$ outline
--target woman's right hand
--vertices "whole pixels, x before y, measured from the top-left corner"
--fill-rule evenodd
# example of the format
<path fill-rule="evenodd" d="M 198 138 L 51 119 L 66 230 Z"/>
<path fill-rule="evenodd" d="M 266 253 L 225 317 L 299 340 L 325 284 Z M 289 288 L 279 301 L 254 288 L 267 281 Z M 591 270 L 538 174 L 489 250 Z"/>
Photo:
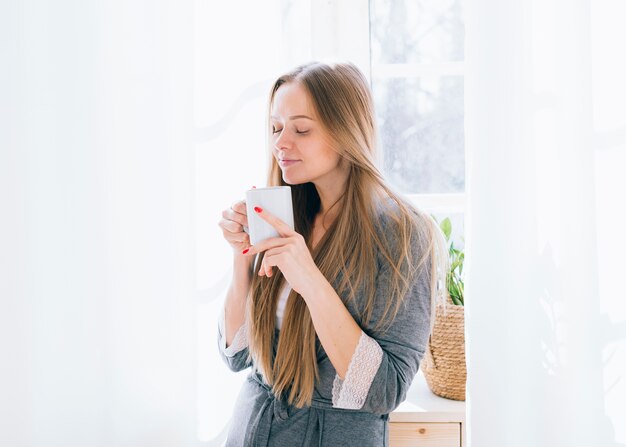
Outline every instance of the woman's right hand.
<path fill-rule="evenodd" d="M 250 241 L 249 236 L 243 229 L 244 226 L 248 227 L 248 224 L 246 208 L 246 202 L 243 200 L 236 202 L 229 208 L 222 212 L 222 218 L 217 225 L 222 229 L 223 235 L 226 240 L 231 246 L 235 252 L 235 255 L 241 255 L 242 251 L 250 246 Z"/>

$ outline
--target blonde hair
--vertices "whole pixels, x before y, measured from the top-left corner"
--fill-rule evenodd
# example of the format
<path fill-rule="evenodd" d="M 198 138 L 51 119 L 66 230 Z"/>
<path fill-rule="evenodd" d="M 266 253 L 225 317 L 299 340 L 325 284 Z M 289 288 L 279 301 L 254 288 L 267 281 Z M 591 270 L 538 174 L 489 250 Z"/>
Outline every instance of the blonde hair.
<path fill-rule="evenodd" d="M 316 265 L 336 290 L 344 302 L 355 299 L 358 290 L 364 301 L 358 304 L 360 312 L 356 319 L 360 326 L 367 327 L 372 317 L 376 290 L 375 277 L 379 259 L 391 266 L 391 281 L 386 306 L 372 331 L 385 331 L 393 321 L 409 288 L 421 273 L 429 281 L 431 294 L 431 331 L 437 298 L 445 295 L 445 273 L 447 269 L 447 247 L 441 231 L 430 216 L 407 203 L 387 185 L 376 165 L 377 138 L 373 102 L 367 80 L 354 64 L 344 63 L 330 65 L 315 62 L 300 66 L 278 78 L 272 86 L 269 98 L 269 116 L 276 91 L 285 83 L 297 82 L 305 88 L 334 149 L 350 167 L 339 214 L 313 250 L 310 241 L 313 221 L 320 208 L 320 198 L 313 183 L 292 185 L 295 228 L 307 241 Z M 262 259 L 261 253 L 255 267 L 248 300 L 249 354 L 254 366 L 278 398 L 287 395 L 288 402 L 300 408 L 311 403 L 314 387 L 319 377 L 317 365 L 316 333 L 305 301 L 293 289 L 289 294 L 276 351 L 274 353 L 275 321 L 278 296 L 285 279 L 277 268 L 271 277 L 257 275 Z M 270 152 L 270 166 L 268 182 L 270 186 L 286 185 L 279 167 Z M 381 214 L 390 217 L 385 230 L 394 234 L 394 243 L 381 236 Z"/>

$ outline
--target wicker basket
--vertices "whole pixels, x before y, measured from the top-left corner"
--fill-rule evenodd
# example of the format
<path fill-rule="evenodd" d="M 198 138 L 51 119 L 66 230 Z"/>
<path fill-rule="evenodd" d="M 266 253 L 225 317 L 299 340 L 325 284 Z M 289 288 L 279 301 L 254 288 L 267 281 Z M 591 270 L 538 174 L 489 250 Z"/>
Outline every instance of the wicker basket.
<path fill-rule="evenodd" d="M 436 308 L 436 315 L 435 322 L 426 352 L 421 366 L 427 383 L 432 392 L 439 396 L 455 400 L 465 401 L 466 370 L 464 329 L 464 307 L 453 304 L 449 296 L 447 305 L 438 304 Z"/>

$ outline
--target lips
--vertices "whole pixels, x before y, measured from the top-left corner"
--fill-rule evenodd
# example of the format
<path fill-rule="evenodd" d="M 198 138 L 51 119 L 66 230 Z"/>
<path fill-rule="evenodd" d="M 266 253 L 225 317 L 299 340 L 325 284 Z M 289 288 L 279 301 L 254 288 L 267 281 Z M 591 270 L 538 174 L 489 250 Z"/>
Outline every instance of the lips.
<path fill-rule="evenodd" d="M 300 162 L 301 160 L 284 159 L 280 159 L 279 161 L 279 165 L 282 167 L 286 167 L 291 166 L 295 164 Z"/>

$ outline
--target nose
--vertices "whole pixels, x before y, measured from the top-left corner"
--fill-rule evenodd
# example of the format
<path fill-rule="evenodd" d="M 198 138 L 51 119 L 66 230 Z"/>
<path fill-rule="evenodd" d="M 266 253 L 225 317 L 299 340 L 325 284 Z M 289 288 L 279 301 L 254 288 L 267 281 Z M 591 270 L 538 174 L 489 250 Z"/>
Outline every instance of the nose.
<path fill-rule="evenodd" d="M 293 142 L 291 137 L 286 129 L 283 129 L 279 136 L 275 139 L 274 144 L 275 149 L 280 151 L 281 150 L 291 149 Z"/>

